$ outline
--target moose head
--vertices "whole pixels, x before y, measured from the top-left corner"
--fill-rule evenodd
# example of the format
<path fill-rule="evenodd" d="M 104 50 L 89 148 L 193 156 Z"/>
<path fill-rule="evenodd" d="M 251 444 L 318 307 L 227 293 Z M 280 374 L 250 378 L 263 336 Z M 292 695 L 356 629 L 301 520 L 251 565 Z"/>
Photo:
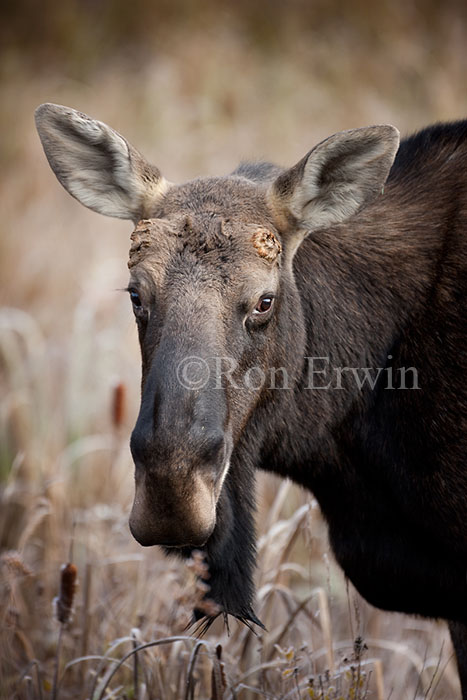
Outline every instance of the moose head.
<path fill-rule="evenodd" d="M 255 549 L 254 520 L 254 474 L 257 467 L 265 468 L 262 457 L 270 438 L 283 432 L 303 370 L 307 325 L 293 264 L 303 239 L 318 229 L 328 228 L 353 216 L 380 194 L 399 144 L 398 131 L 390 126 L 375 126 L 338 133 L 319 144 L 288 170 L 265 163 L 244 164 L 228 176 L 196 179 L 181 185 L 171 183 L 116 132 L 103 123 L 65 107 L 45 103 L 36 110 L 36 123 L 49 164 L 64 188 L 82 204 L 102 214 L 132 220 L 136 227 L 131 237 L 129 294 L 138 329 L 142 358 L 142 403 L 130 443 L 135 466 L 135 496 L 130 518 L 131 533 L 143 545 L 158 545 L 187 557 L 194 548 L 204 551 L 211 573 L 209 595 L 226 614 L 257 622 L 252 608 Z"/>

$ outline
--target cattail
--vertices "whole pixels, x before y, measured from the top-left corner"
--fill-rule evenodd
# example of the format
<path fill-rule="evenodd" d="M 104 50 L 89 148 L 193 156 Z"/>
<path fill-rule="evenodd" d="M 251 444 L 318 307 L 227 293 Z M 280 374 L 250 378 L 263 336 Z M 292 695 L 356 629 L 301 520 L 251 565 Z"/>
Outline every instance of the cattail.
<path fill-rule="evenodd" d="M 73 603 L 76 590 L 77 580 L 77 568 L 73 563 L 68 563 L 61 568 L 59 597 L 55 598 L 56 616 L 60 623 L 65 624 L 69 621 L 73 611 Z"/>
<path fill-rule="evenodd" d="M 114 428 L 118 430 L 122 425 L 125 419 L 126 411 L 126 388 L 124 382 L 120 382 L 113 388 L 112 413 L 112 421 Z"/>
<path fill-rule="evenodd" d="M 211 700 L 222 700 L 225 691 L 227 687 L 227 681 L 225 672 L 224 663 L 222 660 L 222 646 L 218 644 L 215 650 L 215 655 L 213 659 L 213 664 L 211 676 Z"/>
<path fill-rule="evenodd" d="M 73 605 L 77 582 L 77 567 L 73 564 L 69 562 L 61 567 L 59 596 L 54 599 L 55 613 L 58 621 L 61 623 L 59 631 L 55 661 L 55 665 L 51 698 L 57 700 L 58 694 L 58 676 L 63 633 L 64 627 L 70 620 L 73 610 Z"/>

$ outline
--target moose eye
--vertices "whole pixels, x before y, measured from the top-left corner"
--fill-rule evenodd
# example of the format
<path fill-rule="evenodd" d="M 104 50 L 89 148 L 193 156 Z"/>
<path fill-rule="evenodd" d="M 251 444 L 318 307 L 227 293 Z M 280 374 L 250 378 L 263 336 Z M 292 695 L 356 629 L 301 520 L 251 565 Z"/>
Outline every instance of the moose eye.
<path fill-rule="evenodd" d="M 132 288 L 128 289 L 130 297 L 135 315 L 138 319 L 143 318 L 144 314 L 145 314 L 143 304 L 140 296 L 136 289 Z"/>
<path fill-rule="evenodd" d="M 134 307 L 139 309 L 142 305 L 141 299 L 137 291 L 133 289 L 129 290 L 131 300 Z"/>
<path fill-rule="evenodd" d="M 256 314 L 264 314 L 268 312 L 272 308 L 274 300 L 274 296 L 268 295 L 270 296 L 265 296 L 260 299 L 257 304 L 254 310 Z"/>
<path fill-rule="evenodd" d="M 246 329 L 250 331 L 254 330 L 256 328 L 262 328 L 266 326 L 272 317 L 272 312 L 274 305 L 275 298 L 273 293 L 263 294 L 257 302 L 255 307 L 253 309 L 246 317 L 244 321 Z"/>

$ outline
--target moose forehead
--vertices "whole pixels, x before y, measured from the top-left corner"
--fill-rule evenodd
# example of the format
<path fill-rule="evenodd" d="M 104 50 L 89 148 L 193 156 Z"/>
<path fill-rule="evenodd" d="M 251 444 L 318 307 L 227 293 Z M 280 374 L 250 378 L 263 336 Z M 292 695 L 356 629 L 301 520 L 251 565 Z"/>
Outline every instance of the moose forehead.
<path fill-rule="evenodd" d="M 266 207 L 264 195 L 259 188 L 242 177 L 200 179 L 181 186 L 173 186 L 169 188 L 154 214 L 153 218 L 141 220 L 137 225 L 131 237 L 129 267 L 134 275 L 142 268 L 158 277 L 167 274 L 170 268 L 190 267 L 199 264 L 209 268 L 211 273 L 224 279 L 237 275 L 240 269 L 249 266 L 258 273 L 262 269 L 266 273 L 279 265 L 282 247 L 270 213 Z"/>
<path fill-rule="evenodd" d="M 259 184 L 253 182 L 242 176 L 230 175 L 231 176 L 199 178 L 184 184 L 170 187 L 159 205 L 161 212 L 155 215 L 173 214 L 181 211 L 196 212 L 216 212 L 219 216 L 234 217 L 238 220 L 251 221 L 259 218 L 272 223 L 271 215 L 266 204 L 265 191 Z"/>

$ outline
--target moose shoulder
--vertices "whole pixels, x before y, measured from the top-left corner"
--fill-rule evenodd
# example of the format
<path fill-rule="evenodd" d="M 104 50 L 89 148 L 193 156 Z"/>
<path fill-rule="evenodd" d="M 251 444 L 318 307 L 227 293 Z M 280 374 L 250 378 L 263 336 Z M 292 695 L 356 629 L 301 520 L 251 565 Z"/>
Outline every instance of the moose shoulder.
<path fill-rule="evenodd" d="M 467 297 L 467 122 L 433 126 L 399 143 L 397 130 L 390 126 L 376 126 L 339 133 L 320 143 L 290 170 L 264 163 L 242 165 L 231 175 L 172 185 L 118 134 L 104 124 L 63 106 L 41 105 L 35 120 L 49 163 L 63 186 L 83 204 L 105 215 L 131 219 L 137 224 L 131 239 L 129 289 L 139 333 L 142 356 L 142 400 L 131 443 L 135 467 L 135 498 L 130 520 L 131 533 L 144 545 L 158 544 L 184 555 L 202 548 L 211 572 L 209 595 L 223 612 L 254 623 L 252 577 L 255 563 L 254 474 L 259 467 L 288 477 L 314 492 L 327 519 L 333 551 L 346 574 L 365 598 L 378 607 L 448 620 L 457 655 L 465 700 L 467 696 L 467 473 L 465 455 L 467 419 L 466 301 Z"/>

